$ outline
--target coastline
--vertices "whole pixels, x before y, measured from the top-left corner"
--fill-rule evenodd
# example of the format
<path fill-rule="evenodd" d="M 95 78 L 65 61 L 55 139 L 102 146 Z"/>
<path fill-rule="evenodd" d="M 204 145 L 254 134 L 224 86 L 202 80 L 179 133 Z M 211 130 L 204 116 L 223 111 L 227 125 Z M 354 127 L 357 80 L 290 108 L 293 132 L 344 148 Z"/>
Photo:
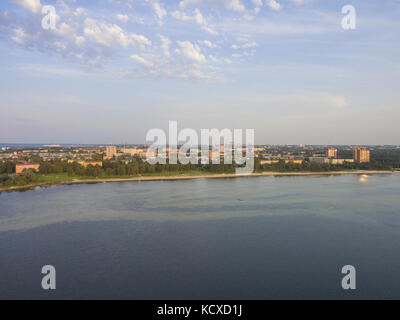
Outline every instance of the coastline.
<path fill-rule="evenodd" d="M 73 180 L 50 183 L 48 182 L 32 184 L 33 185 L 17 186 L 4 188 L 0 188 L 0 193 L 5 192 L 32 190 L 37 187 L 49 187 L 67 185 L 92 184 L 105 183 L 128 182 L 163 181 L 194 180 L 192 179 L 215 179 L 240 178 L 263 177 L 292 176 L 300 176 L 343 175 L 365 175 L 388 174 L 393 174 L 400 173 L 399 171 L 389 171 L 367 170 L 356 170 L 354 171 L 340 171 L 318 172 L 267 172 L 248 174 L 215 174 L 193 175 L 160 176 L 146 176 L 130 178 L 105 178 L 81 180 Z"/>

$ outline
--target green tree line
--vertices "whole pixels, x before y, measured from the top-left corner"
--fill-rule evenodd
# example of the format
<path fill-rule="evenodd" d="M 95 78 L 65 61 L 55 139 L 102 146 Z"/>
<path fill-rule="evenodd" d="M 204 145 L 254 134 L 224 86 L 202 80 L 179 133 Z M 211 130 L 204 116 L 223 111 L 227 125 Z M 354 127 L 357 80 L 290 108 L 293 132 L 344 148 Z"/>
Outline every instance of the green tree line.
<path fill-rule="evenodd" d="M 172 174 L 183 174 L 188 172 L 211 173 L 234 173 L 237 166 L 236 164 L 229 165 L 222 163 L 218 165 L 195 165 L 191 164 L 185 165 L 179 164 L 151 165 L 145 161 L 136 158 L 128 160 L 108 160 L 103 162 L 103 167 L 90 165 L 85 167 L 77 162 L 69 162 L 65 160 L 58 159 L 46 161 L 36 156 L 33 158 L 28 158 L 25 160 L 40 163 L 39 174 L 45 175 L 60 174 L 65 174 L 71 177 L 104 177 L 133 176 L 171 173 Z M 255 171 L 258 172 L 268 171 L 273 172 L 300 172 L 304 171 L 313 172 L 321 172 L 345 170 L 390 170 L 400 168 L 400 150 L 375 150 L 371 155 L 371 162 L 360 164 L 346 162 L 342 165 L 335 165 L 312 163 L 305 161 L 301 164 L 286 163 L 283 161 L 269 165 L 261 165 L 259 160 L 255 159 Z M 0 184 L 4 186 L 21 186 L 31 184 L 37 181 L 37 175 L 31 170 L 26 171 L 18 175 L 15 174 L 16 161 L 0 161 Z M 347 153 L 347 158 L 351 158 Z"/>

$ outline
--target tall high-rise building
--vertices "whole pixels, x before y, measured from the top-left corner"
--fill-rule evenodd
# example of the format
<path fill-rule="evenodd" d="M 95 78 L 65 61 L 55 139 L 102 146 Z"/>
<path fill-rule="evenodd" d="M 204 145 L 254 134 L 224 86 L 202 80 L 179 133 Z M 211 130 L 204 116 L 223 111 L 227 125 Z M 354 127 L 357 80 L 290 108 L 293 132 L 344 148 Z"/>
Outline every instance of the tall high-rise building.
<path fill-rule="evenodd" d="M 332 158 L 336 159 L 338 155 L 338 150 L 335 148 L 328 148 L 326 155 L 328 158 Z"/>
<path fill-rule="evenodd" d="M 357 163 L 366 163 L 370 162 L 370 150 L 365 148 L 358 148 L 354 149 L 354 161 Z"/>
<path fill-rule="evenodd" d="M 115 155 L 116 157 L 117 152 L 117 148 L 114 146 L 107 146 L 106 149 L 106 158 L 108 159 L 112 159 Z"/>

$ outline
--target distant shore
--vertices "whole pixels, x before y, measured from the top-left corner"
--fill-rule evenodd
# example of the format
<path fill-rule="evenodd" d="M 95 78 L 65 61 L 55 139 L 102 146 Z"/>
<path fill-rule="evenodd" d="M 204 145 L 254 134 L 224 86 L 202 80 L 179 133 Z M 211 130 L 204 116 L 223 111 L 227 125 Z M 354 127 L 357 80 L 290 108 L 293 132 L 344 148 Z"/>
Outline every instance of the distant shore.
<path fill-rule="evenodd" d="M 88 184 L 92 184 L 114 182 L 130 182 L 153 181 L 173 181 L 182 180 L 205 179 L 218 179 L 235 178 L 258 177 L 289 176 L 309 176 L 332 175 L 364 175 L 387 174 L 400 174 L 400 171 L 389 171 L 367 170 L 356 170 L 350 171 L 310 172 L 267 172 L 248 174 L 211 174 L 189 175 L 161 176 L 147 176 L 128 178 L 104 178 L 80 180 L 72 180 L 50 183 L 52 182 L 38 183 L 29 185 L 0 188 L 0 192 L 20 191 L 33 189 L 37 187 L 48 187 L 66 185 Z"/>

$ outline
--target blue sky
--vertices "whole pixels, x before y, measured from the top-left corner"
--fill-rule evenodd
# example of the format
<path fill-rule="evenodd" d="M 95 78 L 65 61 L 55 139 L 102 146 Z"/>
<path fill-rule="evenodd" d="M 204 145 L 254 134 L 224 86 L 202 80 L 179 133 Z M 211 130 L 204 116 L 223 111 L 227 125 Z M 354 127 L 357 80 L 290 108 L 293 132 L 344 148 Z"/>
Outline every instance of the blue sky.
<path fill-rule="evenodd" d="M 148 129 L 167 128 L 169 120 L 177 120 L 181 128 L 232 128 L 250 128 L 256 130 L 256 144 L 399 144 L 400 128 L 397 120 L 400 115 L 400 57 L 399 43 L 400 27 L 400 0 L 180 0 L 95 0 L 3 0 L 0 4 L 0 143 L 143 143 Z M 354 5 L 357 15 L 357 30 L 345 30 L 341 27 L 342 7 L 347 4 Z M 43 5 L 53 5 L 57 13 L 56 30 L 45 30 L 40 26 L 44 16 L 41 12 Z"/>

